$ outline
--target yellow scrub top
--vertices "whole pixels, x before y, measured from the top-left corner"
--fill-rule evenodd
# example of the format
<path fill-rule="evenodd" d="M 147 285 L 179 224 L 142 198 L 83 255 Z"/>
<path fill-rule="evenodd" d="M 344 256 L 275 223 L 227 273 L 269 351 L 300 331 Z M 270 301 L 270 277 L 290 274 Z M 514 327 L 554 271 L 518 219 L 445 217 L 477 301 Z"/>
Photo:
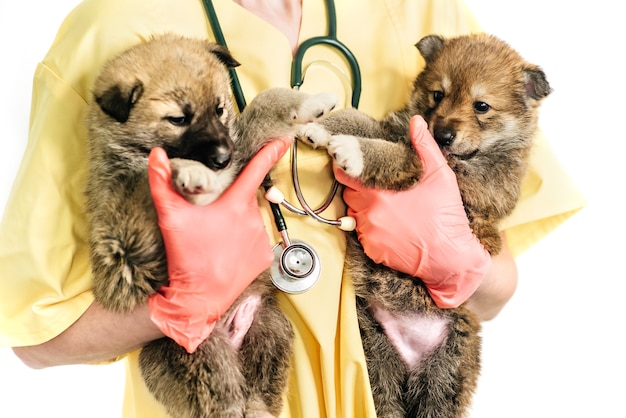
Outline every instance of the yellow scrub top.
<path fill-rule="evenodd" d="M 86 129 L 83 122 L 92 85 L 100 67 L 115 54 L 158 33 L 171 32 L 194 37 L 214 39 L 201 0 L 85 0 L 65 19 L 45 59 L 37 67 L 34 79 L 29 140 L 0 228 L 0 346 L 36 345 L 55 337 L 77 320 L 93 300 L 83 210 Z M 312 291 L 299 295 L 280 295 L 282 307 L 296 328 L 295 353 L 283 417 L 374 417 L 374 412 L 354 307 L 354 295 L 348 280 L 342 281 L 344 238 L 340 230 L 285 212 L 291 236 L 309 242 L 321 254 L 322 276 Z M 342 0 L 336 2 L 339 39 L 355 53 L 361 68 L 364 84 L 359 108 L 377 118 L 404 105 L 412 82 L 422 63 L 414 44 L 425 34 L 455 35 L 480 30 L 461 1 L 441 0 Z M 214 2 L 231 53 L 243 64 L 237 70 L 248 103 L 262 89 L 289 85 L 292 52 L 287 40 L 277 29 L 228 0 Z M 545 142 L 540 136 L 518 210 L 504 223 L 513 254 L 519 254 L 584 205 L 581 196 L 555 160 Z M 306 53 L 304 67 L 311 63 L 302 90 L 316 92 L 333 90 L 341 97 L 348 97 L 342 90 L 345 76 L 336 77 L 337 68 L 347 73 L 347 64 L 327 47 L 317 47 Z M 332 173 L 327 153 L 300 146 L 298 164 L 304 193 L 311 205 L 321 204 L 331 186 Z M 137 368 L 137 351 L 126 356 L 127 372 L 124 417 L 164 417 L 168 416 L 147 391 Z M 326 10 L 321 0 L 304 0 L 300 41 L 326 33 Z M 290 202 L 297 202 L 291 187 L 288 152 L 271 175 Z M 259 194 L 268 232 L 275 243 L 279 241 L 268 206 Z M 338 195 L 323 216 L 334 219 L 344 214 L 345 208 Z M 320 60 L 333 62 L 330 67 Z"/>

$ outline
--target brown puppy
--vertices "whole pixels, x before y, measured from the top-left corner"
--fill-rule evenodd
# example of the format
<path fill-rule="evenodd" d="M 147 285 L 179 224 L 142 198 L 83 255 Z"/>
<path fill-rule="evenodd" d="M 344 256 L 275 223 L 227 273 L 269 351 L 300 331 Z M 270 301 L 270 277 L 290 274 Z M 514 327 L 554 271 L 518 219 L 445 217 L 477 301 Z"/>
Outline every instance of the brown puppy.
<path fill-rule="evenodd" d="M 423 116 L 457 177 L 462 197 L 473 232 L 491 254 L 498 254 L 502 245 L 498 232 L 498 222 L 513 210 L 517 202 L 537 124 L 538 103 L 552 91 L 542 70 L 524 60 L 504 42 L 486 33 L 447 39 L 434 35 L 425 37 L 416 45 L 426 62 L 425 68 L 416 78 L 409 103 L 401 110 L 391 113 L 383 121 L 377 121 L 353 109 L 337 111 L 301 129 L 297 136 L 313 145 L 327 147 L 330 154 L 346 172 L 371 187 L 400 190 L 414 186 L 422 174 L 422 168 L 408 137 L 409 120 L 415 115 Z M 480 368 L 480 323 L 466 308 L 440 309 L 434 304 L 422 282 L 373 262 L 366 256 L 355 234 L 348 237 L 348 273 L 355 285 L 359 321 L 377 413 L 382 417 L 463 417 L 470 405 Z M 402 340 L 397 348 L 390 340 Z"/>
<path fill-rule="evenodd" d="M 94 99 L 88 110 L 89 167 L 86 192 L 86 207 L 95 300 L 107 308 L 119 312 L 130 312 L 168 281 L 165 252 L 147 180 L 147 161 L 150 150 L 156 146 L 163 147 L 171 159 L 173 184 L 189 202 L 207 205 L 218 197 L 261 146 L 273 137 L 294 134 L 295 125 L 309 122 L 334 107 L 336 98 L 325 94 L 312 96 L 286 89 L 270 90 L 261 94 L 238 116 L 234 114 L 228 68 L 239 65 L 226 49 L 208 42 L 171 35 L 163 35 L 127 50 L 106 64 L 93 87 Z M 277 307 L 269 273 L 265 271 L 240 297 L 218 323 L 210 337 L 192 355 L 168 337 L 152 342 L 141 350 L 139 362 L 147 387 L 172 415 L 178 417 L 270 417 L 279 415 L 288 376 L 293 334 L 291 324 Z M 233 334 L 233 329 L 247 329 L 247 333 Z"/>

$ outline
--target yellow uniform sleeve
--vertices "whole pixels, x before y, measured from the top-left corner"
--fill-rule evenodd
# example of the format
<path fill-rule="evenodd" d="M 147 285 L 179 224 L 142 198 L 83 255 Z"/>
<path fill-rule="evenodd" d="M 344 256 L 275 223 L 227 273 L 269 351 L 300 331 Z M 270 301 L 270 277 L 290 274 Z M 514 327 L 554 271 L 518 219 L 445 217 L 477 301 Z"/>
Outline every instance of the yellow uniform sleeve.
<path fill-rule="evenodd" d="M 152 9 L 144 2 L 108 2 L 88 1 L 73 11 L 62 25 L 49 52 L 35 70 L 28 143 L 0 225 L 0 346 L 34 345 L 49 340 L 63 331 L 83 313 L 92 301 L 83 201 L 85 170 L 85 143 L 86 131 L 83 120 L 92 84 L 100 67 L 115 54 L 161 30 L 167 30 L 168 12 L 162 8 Z M 206 36 L 202 9 L 199 3 L 194 12 L 199 25 L 197 36 Z M 133 16 L 142 16 L 151 26 L 141 24 L 142 19 L 135 20 Z M 128 31 L 119 31 L 124 25 L 128 25 Z M 194 13 L 191 7 L 186 13 Z"/>
<path fill-rule="evenodd" d="M 86 132 L 83 120 L 93 81 L 104 62 L 121 51 L 162 31 L 206 38 L 213 37 L 200 0 L 87 0 L 80 4 L 63 23 L 54 42 L 35 74 L 28 145 L 0 226 L 0 346 L 36 345 L 57 335 L 73 323 L 92 302 L 83 201 Z M 342 280 L 345 242 L 342 231 L 285 212 L 291 237 L 309 242 L 320 254 L 323 274 L 315 287 L 304 295 L 280 295 L 280 303 L 296 330 L 295 353 L 283 417 L 374 417 L 374 412 L 356 318 L 354 296 L 349 280 Z M 339 39 L 354 52 L 362 70 L 363 86 L 360 109 L 378 118 L 406 102 L 411 83 L 422 64 L 414 44 L 428 33 L 455 35 L 480 29 L 462 2 L 437 0 L 336 0 Z M 291 48 L 281 32 L 229 0 L 214 2 L 229 48 L 241 65 L 237 70 L 248 103 L 260 91 L 273 86 L 289 86 Z M 539 142 L 525 186 L 522 201 L 505 226 L 513 249 L 517 253 L 530 246 L 583 205 L 581 197 L 554 159 L 544 140 Z M 334 91 L 348 103 L 350 78 L 345 60 L 324 46 L 312 48 L 305 56 L 305 92 Z M 333 180 L 327 153 L 300 147 L 298 165 L 304 193 L 312 206 L 322 203 Z M 127 377 L 124 417 L 167 417 L 142 383 L 135 352 L 127 355 Z M 326 33 L 327 23 L 323 1 L 304 0 L 300 41 Z M 289 154 L 281 160 L 272 176 L 289 201 L 296 202 L 290 178 Z M 346 212 L 339 195 L 323 216 L 335 219 Z M 272 240 L 279 242 L 267 204 L 261 197 L 260 202 Z"/>
<path fill-rule="evenodd" d="M 57 335 L 80 316 L 93 300 L 89 292 L 89 266 L 85 241 L 85 222 L 80 213 L 82 205 L 82 185 L 84 174 L 84 143 L 81 124 L 77 122 L 76 111 L 81 112 L 85 104 L 84 100 L 44 64 L 39 64 L 35 76 L 37 82 L 33 88 L 32 109 L 33 115 L 29 140 L 0 228 L 0 345 L 7 346 L 27 345 L 43 342 Z"/>

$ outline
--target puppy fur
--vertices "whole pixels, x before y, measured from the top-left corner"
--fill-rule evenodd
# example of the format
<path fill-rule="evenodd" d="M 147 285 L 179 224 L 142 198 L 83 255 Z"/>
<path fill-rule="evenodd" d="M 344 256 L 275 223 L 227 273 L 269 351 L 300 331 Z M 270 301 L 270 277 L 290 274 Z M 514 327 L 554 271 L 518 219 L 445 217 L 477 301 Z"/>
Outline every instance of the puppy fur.
<path fill-rule="evenodd" d="M 518 200 L 537 124 L 538 105 L 552 91 L 541 68 L 527 62 L 505 42 L 487 34 L 476 34 L 446 39 L 435 34 L 424 38 L 415 44 L 427 64 L 415 80 L 408 105 L 378 121 L 353 109 L 336 111 L 316 122 L 301 128 L 297 136 L 311 145 L 326 147 L 337 163 L 367 186 L 401 191 L 415 185 L 424 172 L 408 137 L 409 120 L 416 114 L 423 117 L 456 176 L 468 218 L 473 231 L 485 248 L 494 256 L 502 249 L 497 223 L 513 210 Z M 480 370 L 480 324 L 475 315 L 462 306 L 455 309 L 438 309 L 422 282 L 373 262 L 365 254 L 354 232 L 348 238 L 347 271 L 355 286 L 359 322 L 377 414 L 382 417 L 462 417 L 466 415 Z M 391 339 L 400 339 L 401 343 L 394 345 Z M 409 338 L 420 341 L 415 345 Z"/>
<path fill-rule="evenodd" d="M 195 204 L 208 204 L 217 198 L 258 150 L 273 137 L 294 134 L 297 125 L 312 121 L 334 107 L 336 98 L 326 94 L 312 96 L 287 89 L 274 89 L 260 94 L 238 117 L 232 102 L 228 69 L 240 65 L 226 49 L 206 41 L 165 34 L 131 48 L 108 62 L 99 75 L 93 89 L 93 100 L 88 109 L 88 171 L 86 193 L 86 209 L 95 301 L 114 312 L 131 312 L 168 281 L 167 262 L 147 179 L 147 161 L 150 150 L 156 146 L 164 147 L 171 160 L 173 186 L 189 201 Z M 271 417 L 280 415 L 292 350 L 292 325 L 278 308 L 270 276 L 267 270 L 250 285 L 218 323 L 210 337 L 191 355 L 168 337 L 150 343 L 140 352 L 139 363 L 146 386 L 174 417 Z M 246 335 L 232 330 L 247 329 Z"/>

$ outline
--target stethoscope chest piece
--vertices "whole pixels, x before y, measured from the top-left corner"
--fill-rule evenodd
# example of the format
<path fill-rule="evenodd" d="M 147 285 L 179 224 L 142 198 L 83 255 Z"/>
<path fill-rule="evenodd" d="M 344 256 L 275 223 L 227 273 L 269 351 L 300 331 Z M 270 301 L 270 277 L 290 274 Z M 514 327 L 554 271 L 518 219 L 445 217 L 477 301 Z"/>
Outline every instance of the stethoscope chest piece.
<path fill-rule="evenodd" d="M 314 249 L 309 245 L 302 241 L 296 240 L 292 240 L 290 244 L 283 248 L 283 243 L 276 244 L 273 248 L 274 261 L 270 269 L 272 281 L 277 288 L 286 293 L 295 294 L 305 292 L 315 285 L 320 276 L 321 268 L 321 264 L 318 256 Z"/>

